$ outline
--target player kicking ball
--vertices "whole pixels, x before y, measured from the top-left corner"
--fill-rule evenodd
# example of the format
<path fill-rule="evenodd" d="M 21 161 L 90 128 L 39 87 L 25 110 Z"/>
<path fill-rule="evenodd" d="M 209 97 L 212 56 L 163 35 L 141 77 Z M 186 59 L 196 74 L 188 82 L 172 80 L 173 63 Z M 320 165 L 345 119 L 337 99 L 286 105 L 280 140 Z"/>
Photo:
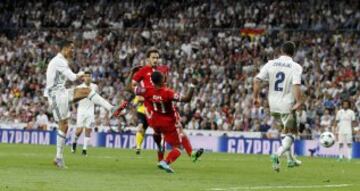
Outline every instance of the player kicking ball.
<path fill-rule="evenodd" d="M 77 102 L 85 98 L 89 99 L 92 102 L 103 107 L 109 111 L 111 116 L 117 117 L 125 106 L 126 105 L 115 106 L 111 105 L 108 101 L 103 98 L 95 91 L 88 87 L 78 88 L 79 87 L 66 89 L 65 85 L 67 80 L 73 81 L 80 79 L 84 76 L 84 72 L 80 72 L 77 74 L 73 73 L 69 66 L 69 61 L 71 61 L 73 57 L 74 47 L 74 43 L 68 40 L 64 40 L 59 44 L 61 51 L 49 62 L 46 73 L 46 87 L 43 95 L 48 99 L 50 108 L 51 108 L 54 118 L 58 123 L 58 130 L 56 142 L 56 155 L 53 164 L 60 168 L 66 168 L 63 155 L 64 151 L 66 136 L 68 129 L 68 120 L 70 116 L 70 107 L 71 103 Z"/>
<path fill-rule="evenodd" d="M 275 120 L 279 121 L 284 130 L 283 132 L 285 133 L 282 137 L 281 145 L 276 153 L 271 156 L 272 164 L 274 170 L 279 172 L 280 168 L 280 164 L 279 157 L 285 154 L 288 158 L 288 166 L 291 167 L 300 165 L 301 161 L 295 159 L 291 151 L 291 147 L 295 139 L 294 135 L 297 135 L 297 125 L 295 112 L 301 105 L 301 92 L 300 88 L 301 84 L 302 67 L 297 63 L 293 61 L 292 57 L 295 52 L 295 44 L 292 42 L 285 42 L 282 46 L 282 55 L 277 59 L 268 61 L 261 69 L 259 75 L 258 73 L 254 81 L 253 101 L 256 107 L 260 102 L 259 92 L 260 94 L 261 81 L 268 81 L 269 90 L 268 97 L 271 115 L 273 116 Z"/>
<path fill-rule="evenodd" d="M 190 102 L 194 92 L 195 86 L 193 82 L 189 87 L 189 91 L 186 96 L 181 96 L 173 90 L 164 86 L 164 78 L 162 74 L 158 71 L 154 71 L 151 75 L 151 79 L 154 85 L 154 86 L 141 87 L 137 86 L 135 89 L 135 94 L 138 95 L 143 96 L 145 100 L 145 105 L 150 106 L 147 109 L 147 117 L 150 125 L 154 130 L 157 134 L 163 134 L 165 142 L 169 144 L 172 148 L 166 157 L 165 160 L 161 160 L 158 164 L 159 168 L 164 170 L 169 173 L 173 173 L 174 171 L 170 166 L 181 154 L 180 147 L 181 143 L 179 137 L 178 131 L 176 125 L 177 120 L 176 117 L 176 112 L 174 108 L 173 102 Z"/>
<path fill-rule="evenodd" d="M 83 156 L 87 156 L 87 146 L 89 145 L 91 133 L 93 127 L 95 122 L 95 106 L 93 102 L 92 102 L 87 98 L 83 99 L 78 102 L 77 112 L 77 116 L 76 129 L 74 140 L 72 144 L 71 151 L 73 153 L 77 152 L 76 151 L 77 146 L 77 142 L 79 138 L 83 131 L 85 131 L 82 154 Z M 87 87 L 96 92 L 98 92 L 98 87 L 96 84 L 92 83 L 92 78 L 91 73 L 90 71 L 86 71 L 83 78 L 84 83 L 80 84 L 82 85 L 77 86 L 77 88 L 85 88 Z"/>

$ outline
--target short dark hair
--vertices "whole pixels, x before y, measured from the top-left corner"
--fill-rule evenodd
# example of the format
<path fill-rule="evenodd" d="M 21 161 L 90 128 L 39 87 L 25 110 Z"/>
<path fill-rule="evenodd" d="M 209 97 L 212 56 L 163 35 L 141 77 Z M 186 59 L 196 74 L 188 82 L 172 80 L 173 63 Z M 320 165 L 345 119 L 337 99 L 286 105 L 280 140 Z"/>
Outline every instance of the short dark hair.
<path fill-rule="evenodd" d="M 294 42 L 290 41 L 286 41 L 282 46 L 282 52 L 290 56 L 293 56 L 295 53 L 295 49 L 296 47 Z"/>
<path fill-rule="evenodd" d="M 157 71 L 154 71 L 151 76 L 151 78 L 152 82 L 156 85 L 161 85 L 163 81 L 163 74 L 162 76 L 161 72 Z"/>
<path fill-rule="evenodd" d="M 67 40 L 65 39 L 63 40 L 59 40 L 57 44 L 58 44 L 58 46 L 62 49 L 69 46 L 73 43 L 75 43 L 71 40 Z"/>
<path fill-rule="evenodd" d="M 149 58 L 152 53 L 158 53 L 159 55 L 159 50 L 157 48 L 153 47 L 152 47 L 148 49 L 146 54 L 146 58 Z"/>

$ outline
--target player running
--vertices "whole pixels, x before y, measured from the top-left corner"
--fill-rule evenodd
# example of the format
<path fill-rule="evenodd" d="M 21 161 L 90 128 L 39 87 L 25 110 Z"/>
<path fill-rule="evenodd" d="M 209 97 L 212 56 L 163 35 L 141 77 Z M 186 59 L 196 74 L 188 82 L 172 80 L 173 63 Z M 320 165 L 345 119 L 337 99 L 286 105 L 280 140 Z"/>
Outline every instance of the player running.
<path fill-rule="evenodd" d="M 55 165 L 60 168 L 66 168 L 63 155 L 67 130 L 68 130 L 68 120 L 70 116 L 70 102 L 76 102 L 87 97 L 92 102 L 105 108 L 110 112 L 110 116 L 114 116 L 117 117 L 125 105 L 117 106 L 112 105 L 93 90 L 88 87 L 66 89 L 65 84 L 67 80 L 74 81 L 83 77 L 85 72 L 80 72 L 75 75 L 69 67 L 69 61 L 73 59 L 74 45 L 72 41 L 63 40 L 60 44 L 61 51 L 49 62 L 46 73 L 46 87 L 43 95 L 48 98 L 49 104 L 55 120 L 57 121 L 59 126 L 57 136 L 56 156 L 54 160 Z"/>
<path fill-rule="evenodd" d="M 292 154 L 291 147 L 294 141 L 294 137 L 297 133 L 297 126 L 295 110 L 301 107 L 301 92 L 300 88 L 301 84 L 302 67 L 297 63 L 293 61 L 292 57 L 295 52 L 295 44 L 292 42 L 285 42 L 282 46 L 281 51 L 283 55 L 276 59 L 268 61 L 261 69 L 254 80 L 253 102 L 257 107 L 260 102 L 260 97 L 259 97 L 261 81 L 268 81 L 269 92 L 268 97 L 271 115 L 283 125 L 285 135 L 282 138 L 282 146 L 278 149 L 277 153 L 273 154 L 271 157 L 273 164 L 273 168 L 276 172 L 280 170 L 280 166 L 279 157 L 285 153 L 288 158 L 288 166 L 291 167 L 300 165 L 301 161 L 296 160 Z"/>
<path fill-rule="evenodd" d="M 165 142 L 171 145 L 172 149 L 167 156 L 165 160 L 161 160 L 158 165 L 160 169 L 164 169 L 166 172 L 173 173 L 174 171 L 169 165 L 175 161 L 181 154 L 180 148 L 180 141 L 178 132 L 176 126 L 177 119 L 176 118 L 176 112 L 173 105 L 173 101 L 178 102 L 190 102 L 194 92 L 195 87 L 194 83 L 190 84 L 189 91 L 186 96 L 181 96 L 173 90 L 164 86 L 164 78 L 162 74 L 158 71 L 154 71 L 151 75 L 151 79 L 154 85 L 155 86 L 137 87 L 135 89 L 135 93 L 144 97 L 146 106 L 149 115 L 147 115 L 150 126 L 152 127 L 157 134 L 163 134 L 164 136 Z M 195 156 L 198 158 L 199 156 Z"/>
<path fill-rule="evenodd" d="M 353 138 L 352 134 L 354 129 L 352 128 L 356 126 L 355 122 L 356 119 L 354 111 L 350 109 L 350 103 L 348 100 L 344 100 L 343 102 L 342 100 L 342 109 L 339 110 L 336 115 L 336 119 L 337 125 L 334 127 L 338 127 L 333 130 L 337 136 L 339 143 L 339 153 L 340 151 L 339 161 L 343 160 L 345 154 L 347 149 L 347 155 L 348 160 L 352 160 L 352 144 Z M 344 144 L 345 146 L 346 144 L 347 148 L 346 150 L 344 149 Z"/>
<path fill-rule="evenodd" d="M 71 150 L 72 154 L 76 152 L 77 142 L 79 138 L 83 131 L 85 131 L 84 141 L 83 146 L 82 154 L 83 156 L 87 156 L 87 147 L 90 141 L 91 132 L 95 122 L 95 106 L 93 102 L 92 102 L 87 98 L 83 99 L 78 102 L 77 112 L 77 116 L 76 129 L 74 140 L 72 144 Z M 96 92 L 98 92 L 98 87 L 96 84 L 92 83 L 92 78 L 91 73 L 90 71 L 86 71 L 83 78 L 84 82 L 80 85 L 76 87 L 79 88 L 85 88 L 87 87 Z"/>
<path fill-rule="evenodd" d="M 167 66 L 158 66 L 159 58 L 159 51 L 155 48 L 150 48 L 147 53 L 146 56 L 149 62 L 148 64 L 142 67 L 133 75 L 132 80 L 132 89 L 140 85 L 143 87 L 153 86 L 153 82 L 151 80 L 151 75 L 155 70 L 160 72 L 164 75 L 164 80 L 166 83 L 166 77 L 168 74 L 169 70 Z M 201 156 L 203 152 L 203 149 L 199 149 L 198 151 L 193 151 L 192 146 L 189 139 L 184 131 L 179 119 L 180 119 L 179 113 L 176 111 L 177 121 L 176 125 L 180 135 L 181 139 L 181 143 L 187 153 L 191 158 L 194 163 L 198 158 L 197 156 Z M 156 134 L 156 131 L 153 135 L 154 140 L 159 148 L 158 153 L 158 160 L 163 160 L 164 150 L 161 145 L 161 135 Z M 145 132 L 145 129 L 141 129 L 137 134 L 136 140 L 142 143 L 144 135 L 142 132 Z M 149 107 L 146 104 L 145 107 Z"/>

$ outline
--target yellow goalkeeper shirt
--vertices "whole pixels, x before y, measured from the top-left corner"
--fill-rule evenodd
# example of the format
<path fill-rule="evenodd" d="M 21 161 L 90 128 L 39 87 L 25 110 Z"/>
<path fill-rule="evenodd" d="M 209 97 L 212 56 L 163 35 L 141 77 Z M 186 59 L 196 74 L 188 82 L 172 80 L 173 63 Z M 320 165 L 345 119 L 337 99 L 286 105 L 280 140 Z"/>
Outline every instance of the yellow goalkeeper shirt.
<path fill-rule="evenodd" d="M 137 112 L 145 114 L 145 107 L 143 102 L 141 103 L 140 104 L 139 99 L 137 95 L 133 100 L 133 104 L 136 105 Z"/>

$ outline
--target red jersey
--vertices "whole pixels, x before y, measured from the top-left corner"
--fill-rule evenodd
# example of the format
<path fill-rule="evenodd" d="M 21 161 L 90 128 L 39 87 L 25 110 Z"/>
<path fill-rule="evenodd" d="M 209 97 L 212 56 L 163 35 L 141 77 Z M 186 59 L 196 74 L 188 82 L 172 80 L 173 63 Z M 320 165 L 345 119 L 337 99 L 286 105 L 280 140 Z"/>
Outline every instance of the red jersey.
<path fill-rule="evenodd" d="M 177 101 L 180 97 L 178 93 L 175 93 L 172 89 L 164 87 L 159 88 L 151 87 L 146 87 L 144 88 L 137 88 L 136 90 L 136 94 L 144 97 L 146 105 L 147 105 L 151 106 L 149 112 L 158 114 L 163 115 L 174 117 L 175 110 L 173 105 L 173 101 Z"/>
<path fill-rule="evenodd" d="M 151 80 L 151 76 L 153 72 L 157 70 L 163 74 L 166 81 L 166 77 L 169 71 L 169 68 L 166 66 L 165 65 L 161 66 L 157 66 L 153 67 L 148 65 L 144 66 L 140 69 L 140 70 L 135 73 L 132 79 L 137 82 L 140 83 L 142 87 L 153 87 L 153 84 Z"/>
<path fill-rule="evenodd" d="M 148 116 L 147 115 L 148 121 L 150 126 L 163 132 L 170 132 L 176 130 L 176 126 L 175 126 L 177 118 L 176 119 L 176 114 L 174 109 L 173 102 L 179 100 L 180 98 L 179 94 L 174 92 L 173 90 L 165 87 L 160 88 L 150 87 L 142 88 L 140 87 L 135 90 L 136 94 L 144 97 Z"/>

